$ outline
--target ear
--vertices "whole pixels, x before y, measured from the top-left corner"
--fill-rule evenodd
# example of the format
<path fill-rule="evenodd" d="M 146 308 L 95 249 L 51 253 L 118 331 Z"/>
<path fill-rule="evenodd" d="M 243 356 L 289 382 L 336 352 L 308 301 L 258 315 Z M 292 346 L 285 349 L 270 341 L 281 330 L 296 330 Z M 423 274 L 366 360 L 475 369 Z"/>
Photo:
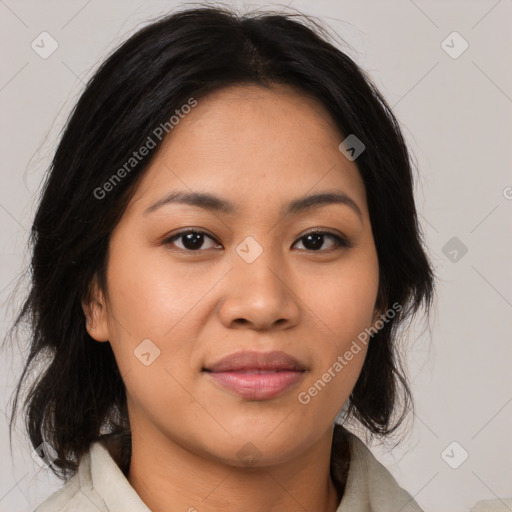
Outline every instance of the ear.
<path fill-rule="evenodd" d="M 103 295 L 99 288 L 96 276 L 90 286 L 90 290 L 87 297 L 81 300 L 82 309 L 84 313 L 86 321 L 86 329 L 90 336 L 97 341 L 102 342 L 109 341 L 110 337 L 108 327 L 108 317 L 105 300 Z"/>

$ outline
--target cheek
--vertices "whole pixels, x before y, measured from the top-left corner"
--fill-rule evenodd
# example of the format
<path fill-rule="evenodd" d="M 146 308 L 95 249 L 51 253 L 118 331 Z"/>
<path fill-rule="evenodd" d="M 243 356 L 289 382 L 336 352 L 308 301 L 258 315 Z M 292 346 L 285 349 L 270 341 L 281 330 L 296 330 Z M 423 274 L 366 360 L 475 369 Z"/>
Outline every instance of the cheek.
<path fill-rule="evenodd" d="M 304 292 L 305 301 L 315 314 L 319 325 L 330 341 L 335 343 L 338 351 L 344 350 L 345 345 L 350 343 L 360 332 L 371 325 L 378 291 L 379 276 L 377 256 L 370 251 L 368 253 L 355 255 L 344 263 L 337 266 L 333 266 L 328 275 L 321 275 L 311 276 L 308 280 L 308 285 Z"/>
<path fill-rule="evenodd" d="M 121 374 L 130 376 L 126 384 L 129 392 L 147 402 L 148 396 L 155 397 L 177 393 L 182 401 L 187 401 L 186 393 L 182 395 L 179 386 L 166 371 L 167 370 L 180 382 L 190 378 L 190 361 L 198 347 L 190 341 L 197 338 L 210 310 L 206 308 L 208 294 L 226 272 L 226 268 L 205 269 L 200 273 L 194 265 L 176 265 L 166 253 L 165 248 L 148 248 L 135 241 L 119 238 L 112 245 L 108 271 L 108 284 L 111 301 L 111 313 L 109 323 L 110 340 Z M 138 357 L 149 352 L 152 362 L 147 368 Z M 122 247 L 131 247 L 128 251 L 121 250 Z"/>
<path fill-rule="evenodd" d="M 113 246 L 109 262 L 108 279 L 112 309 L 109 321 L 112 349 L 126 388 L 134 424 L 148 416 L 154 424 L 172 425 L 175 420 L 172 411 L 176 404 L 188 409 L 190 416 L 198 415 L 197 404 L 186 391 L 181 383 L 185 383 L 190 369 L 188 364 L 193 346 L 186 341 L 192 336 L 195 325 L 191 325 L 191 316 L 200 299 L 212 285 L 209 281 L 199 280 L 198 276 L 177 270 L 177 265 L 172 266 L 159 249 L 149 249 L 124 241 L 131 250 L 124 252 Z"/>
<path fill-rule="evenodd" d="M 167 257 L 164 247 L 146 247 L 128 237 L 120 239 L 113 245 L 109 262 L 108 277 L 113 312 L 115 317 L 127 332 L 119 334 L 141 339 L 148 338 L 162 339 L 182 318 L 186 316 L 202 296 L 211 288 L 215 276 L 201 275 L 193 271 L 193 266 L 179 265 L 173 264 L 171 257 Z M 130 247 L 126 252 L 120 247 Z"/>
<path fill-rule="evenodd" d="M 330 411 L 333 415 L 341 408 L 348 398 L 358 378 L 366 356 L 368 338 L 364 330 L 371 326 L 378 289 L 379 276 L 378 261 L 373 245 L 362 251 L 354 252 L 340 264 L 330 268 L 328 273 L 324 270 L 315 274 L 308 273 L 307 285 L 303 291 L 305 302 L 311 310 L 318 332 L 315 336 L 315 364 L 308 382 L 300 389 L 303 393 L 299 398 L 300 404 L 309 404 L 302 410 L 313 419 L 318 412 L 317 408 Z"/>

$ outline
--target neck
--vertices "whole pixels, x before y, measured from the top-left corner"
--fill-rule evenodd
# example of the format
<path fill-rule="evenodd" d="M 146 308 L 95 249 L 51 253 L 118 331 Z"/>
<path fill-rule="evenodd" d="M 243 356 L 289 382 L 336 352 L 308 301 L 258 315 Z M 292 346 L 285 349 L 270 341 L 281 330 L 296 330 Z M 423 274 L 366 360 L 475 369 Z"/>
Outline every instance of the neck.
<path fill-rule="evenodd" d="M 330 475 L 330 460 L 333 437 L 333 431 L 330 427 L 316 443 L 298 456 L 280 464 L 261 467 L 238 467 L 192 452 L 179 443 L 154 431 L 150 437 L 145 429 L 143 439 L 138 434 L 139 430 L 132 428 L 132 451 L 130 465 L 127 476 L 129 482 L 147 506 L 154 512 L 162 512 L 170 510 L 180 510 L 210 512 L 221 510 L 228 512 L 237 512 L 242 509 L 247 512 L 255 512 L 263 509 L 269 512 L 279 511 L 314 510 L 325 512 L 335 512 L 342 498 Z"/>

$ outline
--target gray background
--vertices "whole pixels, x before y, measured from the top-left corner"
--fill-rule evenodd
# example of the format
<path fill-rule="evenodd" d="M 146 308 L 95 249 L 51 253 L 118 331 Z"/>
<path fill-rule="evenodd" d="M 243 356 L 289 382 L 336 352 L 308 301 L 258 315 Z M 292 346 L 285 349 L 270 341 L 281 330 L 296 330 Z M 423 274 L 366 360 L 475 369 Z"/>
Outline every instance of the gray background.
<path fill-rule="evenodd" d="M 371 75 L 399 119 L 419 168 L 417 202 L 427 243 L 440 280 L 436 308 L 430 333 L 423 324 L 414 325 L 409 337 L 409 367 L 416 407 L 409 436 L 391 454 L 385 446 L 371 445 L 375 454 L 426 511 L 466 511 L 481 499 L 512 498 L 512 461 L 511 311 L 512 307 L 510 213 L 512 207 L 511 144 L 511 0 L 431 1 L 422 0 L 358 1 L 296 0 L 291 6 L 321 19 L 353 47 L 349 54 Z M 28 1 L 0 0 L 2 61 L 0 66 L 1 140 L 0 238 L 0 291 L 2 334 L 10 324 L 16 304 L 8 301 L 19 271 L 28 261 L 25 244 L 35 209 L 38 186 L 55 148 L 59 132 L 83 85 L 109 51 L 152 17 L 188 4 L 169 1 Z M 14 434 L 13 458 L 9 448 L 6 412 L 25 347 L 1 354 L 0 403 L 0 511 L 31 511 L 62 483 L 34 462 L 20 422 Z M 45 60 L 30 47 L 44 30 L 58 42 L 58 49 Z M 457 59 L 448 55 L 461 49 L 462 40 L 448 36 L 456 30 L 470 46 Z M 279 8 L 279 4 L 236 2 L 239 7 L 270 6 Z M 469 456 L 457 469 L 450 467 L 460 464 L 465 451 Z"/>

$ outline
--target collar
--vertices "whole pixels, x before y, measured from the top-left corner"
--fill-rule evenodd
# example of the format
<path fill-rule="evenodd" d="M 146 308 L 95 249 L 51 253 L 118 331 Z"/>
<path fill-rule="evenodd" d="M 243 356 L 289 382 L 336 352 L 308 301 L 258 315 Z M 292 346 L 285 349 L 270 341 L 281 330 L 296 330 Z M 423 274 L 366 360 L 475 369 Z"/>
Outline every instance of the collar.
<path fill-rule="evenodd" d="M 336 512 L 371 512 L 377 509 L 382 512 L 401 510 L 401 512 L 422 512 L 411 496 L 399 486 L 392 476 L 376 458 L 361 440 L 339 424 L 335 424 L 331 455 L 331 477 L 342 498 Z M 81 470 L 86 471 L 90 470 L 92 485 L 103 499 L 106 509 L 111 512 L 151 512 L 130 484 L 126 477 L 129 460 L 128 454 L 131 447 L 131 435 L 127 434 L 110 434 L 93 443 L 90 450 L 90 463 L 83 466 Z M 347 469 L 348 473 L 345 479 Z"/>

